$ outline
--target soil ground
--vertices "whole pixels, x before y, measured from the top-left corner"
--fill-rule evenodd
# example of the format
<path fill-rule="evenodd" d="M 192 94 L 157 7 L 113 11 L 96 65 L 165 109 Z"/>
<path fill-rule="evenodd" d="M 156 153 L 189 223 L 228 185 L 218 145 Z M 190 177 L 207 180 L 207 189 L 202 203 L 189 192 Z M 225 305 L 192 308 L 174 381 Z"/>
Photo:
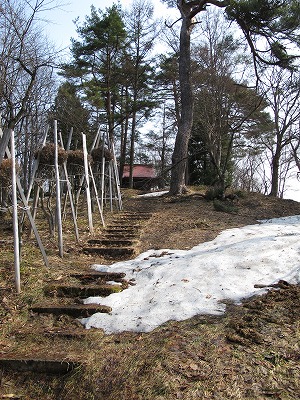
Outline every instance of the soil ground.
<path fill-rule="evenodd" d="M 221 317 L 199 315 L 182 322 L 171 321 L 147 334 L 125 333 L 106 336 L 101 330 L 84 330 L 79 322 L 69 317 L 38 316 L 30 314 L 29 307 L 36 302 L 47 302 L 42 289 L 48 282 L 68 282 L 70 271 L 86 270 L 94 263 L 108 263 L 103 258 L 83 254 L 82 249 L 90 235 L 87 228 L 87 221 L 83 214 L 79 222 L 81 243 L 75 244 L 71 223 L 67 222 L 64 230 L 65 254 L 63 259 L 59 258 L 55 240 L 49 236 L 42 215 L 36 220 L 49 256 L 50 268 L 46 269 L 34 240 L 24 235 L 21 268 L 22 290 L 20 295 L 15 294 L 13 276 L 12 230 L 9 218 L 3 219 L 0 228 L 0 318 L 1 322 L 0 343 L 0 355 L 41 357 L 49 355 L 53 358 L 79 360 L 84 364 L 71 373 L 60 377 L 43 374 L 22 373 L 0 370 L 0 398 L 43 399 L 151 400 L 196 399 L 300 399 L 300 285 L 288 285 L 283 282 L 262 296 L 245 300 L 241 305 L 227 303 L 227 312 Z M 289 200 L 278 199 L 252 193 L 244 193 L 232 202 L 224 202 L 222 211 L 216 211 L 213 201 L 206 201 L 200 189 L 192 188 L 191 192 L 182 197 L 137 197 L 136 192 L 124 191 L 124 211 L 149 211 L 153 215 L 143 226 L 141 237 L 136 249 L 136 254 L 152 248 L 187 249 L 216 237 L 219 232 L 225 229 L 257 223 L 257 220 L 300 214 L 300 203 Z M 95 236 L 100 237 L 103 230 L 99 221 L 95 221 Z M 106 221 L 110 221 L 114 216 L 107 212 Z"/>

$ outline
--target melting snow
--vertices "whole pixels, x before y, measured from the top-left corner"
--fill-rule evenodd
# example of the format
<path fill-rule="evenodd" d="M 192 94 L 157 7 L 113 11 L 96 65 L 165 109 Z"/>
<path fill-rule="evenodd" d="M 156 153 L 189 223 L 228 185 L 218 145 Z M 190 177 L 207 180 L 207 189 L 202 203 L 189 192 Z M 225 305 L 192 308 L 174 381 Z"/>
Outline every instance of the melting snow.
<path fill-rule="evenodd" d="M 265 290 L 254 288 L 254 284 L 269 285 L 282 279 L 292 283 L 300 283 L 300 216 L 296 216 L 263 221 L 259 224 L 223 231 L 215 240 L 201 244 L 189 250 L 151 250 L 139 255 L 136 259 L 117 263 L 109 266 L 101 265 L 93 266 L 97 271 L 126 272 L 126 278 L 135 283 L 123 292 L 113 294 L 108 297 L 89 297 L 84 303 L 99 303 L 112 307 L 112 312 L 108 314 L 97 313 L 81 321 L 88 328 L 101 328 L 107 333 L 130 331 L 148 332 L 169 320 L 183 320 L 198 314 L 222 314 L 225 310 L 224 299 L 229 299 L 237 302 L 246 297 L 256 294 L 261 294 Z"/>

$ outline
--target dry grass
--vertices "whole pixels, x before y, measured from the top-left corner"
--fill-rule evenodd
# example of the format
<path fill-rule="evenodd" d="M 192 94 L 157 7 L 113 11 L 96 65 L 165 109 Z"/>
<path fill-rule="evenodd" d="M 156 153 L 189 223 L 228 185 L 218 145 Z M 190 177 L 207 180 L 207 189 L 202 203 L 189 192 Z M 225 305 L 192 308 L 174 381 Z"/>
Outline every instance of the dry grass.
<path fill-rule="evenodd" d="M 278 399 L 287 400 L 300 398 L 300 348 L 300 293 L 299 286 L 288 286 L 283 289 L 274 289 L 262 297 L 250 299 L 239 306 L 232 304 L 227 304 L 227 312 L 223 317 L 198 316 L 182 322 L 171 321 L 147 334 L 127 333 L 107 335 L 97 330 L 84 331 L 80 324 L 68 317 L 38 316 L 29 314 L 28 306 L 44 299 L 43 286 L 52 281 L 65 281 L 71 270 L 85 269 L 95 262 L 102 263 L 101 259 L 84 255 L 80 250 L 89 236 L 86 219 L 82 216 L 79 222 L 81 243 L 75 244 L 71 222 L 66 223 L 64 229 L 66 253 L 63 259 L 59 259 L 55 240 L 48 235 L 43 219 L 38 220 L 40 230 L 45 232 L 43 240 L 46 245 L 51 267 L 48 271 L 43 265 L 42 259 L 33 239 L 25 239 L 22 251 L 22 292 L 18 297 L 14 292 L 13 274 L 11 270 L 13 264 L 10 223 L 2 220 L 0 236 L 0 284 L 1 294 L 0 317 L 1 321 L 0 354 L 19 354 L 35 356 L 50 355 L 59 359 L 83 360 L 84 366 L 60 378 L 43 374 L 15 373 L 0 371 L 0 395 L 16 394 L 22 399 L 49 399 L 120 400 L 229 399 Z M 201 242 L 212 239 L 223 229 L 254 223 L 258 219 L 300 214 L 300 204 L 252 194 L 241 198 L 235 205 L 238 209 L 238 214 L 216 212 L 212 202 L 207 202 L 199 191 L 191 193 L 181 198 L 157 198 L 145 199 L 132 197 L 133 192 L 127 191 L 124 201 L 126 210 L 152 211 L 152 217 L 144 226 L 138 252 L 153 248 L 189 248 Z M 44 333 L 58 330 L 85 333 L 84 337 L 45 336 Z M 99 222 L 96 227 L 97 235 L 101 235 L 102 228 Z M 107 215 L 107 221 L 111 220 L 113 215 Z"/>

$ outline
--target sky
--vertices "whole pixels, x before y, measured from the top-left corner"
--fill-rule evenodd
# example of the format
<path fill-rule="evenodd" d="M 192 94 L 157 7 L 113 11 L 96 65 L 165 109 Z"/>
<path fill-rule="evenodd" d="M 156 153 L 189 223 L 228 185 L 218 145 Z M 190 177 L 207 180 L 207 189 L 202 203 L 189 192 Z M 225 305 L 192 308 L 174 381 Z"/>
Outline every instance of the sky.
<path fill-rule="evenodd" d="M 109 265 L 96 265 L 92 267 L 98 271 L 125 272 L 127 280 L 134 279 L 134 285 L 119 293 L 115 293 L 107 297 L 93 297 L 86 299 L 85 303 L 96 303 L 111 306 L 113 311 L 109 314 L 97 313 L 80 321 L 87 327 L 103 329 L 107 334 L 126 331 L 149 332 L 170 320 L 180 321 L 200 314 L 221 315 L 227 309 L 223 300 L 228 299 L 238 303 L 244 298 L 264 293 L 267 289 L 254 287 L 258 285 L 270 285 L 282 280 L 292 283 L 300 283 L 300 216 L 296 216 L 262 221 L 257 224 L 223 231 L 215 240 L 201 244 L 189 250 L 150 250 L 140 255 L 136 259 Z"/>
<path fill-rule="evenodd" d="M 298 169 L 294 168 L 289 175 L 289 176 L 286 182 L 285 187 L 284 198 L 287 199 L 291 199 L 300 202 L 300 177 L 298 173 Z"/>
<path fill-rule="evenodd" d="M 50 40 L 60 49 L 65 48 L 69 46 L 71 37 L 76 37 L 76 30 L 73 21 L 79 16 L 79 21 L 83 22 L 86 15 L 90 15 L 90 8 L 92 4 L 97 8 L 104 9 L 113 5 L 118 0 L 63 0 L 59 0 L 62 6 L 53 10 L 47 11 L 45 18 L 49 21 L 45 26 L 45 31 L 49 36 Z M 160 0 L 151 0 L 152 3 L 155 9 L 155 15 L 157 18 L 162 17 L 167 18 L 168 14 L 172 14 L 172 11 L 167 9 L 165 5 L 160 2 Z M 124 8 L 130 7 L 131 1 L 127 0 L 120 0 L 123 9 Z M 173 14 L 174 16 L 174 9 Z"/>

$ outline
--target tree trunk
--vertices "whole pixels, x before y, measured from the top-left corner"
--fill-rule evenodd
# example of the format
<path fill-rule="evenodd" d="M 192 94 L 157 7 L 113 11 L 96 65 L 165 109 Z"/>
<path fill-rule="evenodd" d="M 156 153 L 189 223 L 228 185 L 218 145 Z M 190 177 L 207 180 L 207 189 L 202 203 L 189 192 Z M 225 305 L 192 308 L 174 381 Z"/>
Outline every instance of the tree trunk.
<path fill-rule="evenodd" d="M 127 141 L 128 129 L 129 116 L 128 113 L 128 89 L 126 86 L 124 95 L 124 88 L 122 88 L 122 92 L 121 113 L 121 142 L 120 147 L 119 168 L 119 172 L 120 184 L 122 187 L 122 176 L 123 178 L 124 167 L 126 160 Z M 125 102 L 124 100 L 125 97 Z"/>
<path fill-rule="evenodd" d="M 130 156 L 129 175 L 129 188 L 131 188 L 131 190 L 134 186 L 133 178 L 134 160 L 134 152 L 136 129 L 136 111 L 134 108 L 133 113 L 132 120 L 131 135 L 130 152 Z M 136 100 L 134 100 L 134 107 L 135 109 L 135 104 Z"/>
<path fill-rule="evenodd" d="M 173 195 L 182 194 L 185 189 L 185 175 L 187 160 L 189 139 L 190 139 L 193 120 L 193 97 L 191 77 L 190 37 L 192 28 L 190 17 L 186 16 L 182 14 L 182 23 L 180 37 L 179 77 L 180 84 L 181 106 L 181 113 L 177 135 L 174 150 L 172 157 L 172 164 L 170 188 L 169 194 Z"/>
<path fill-rule="evenodd" d="M 270 196 L 276 197 L 278 196 L 279 188 L 279 170 L 281 153 L 281 149 L 277 146 L 275 153 L 272 160 L 272 168 L 271 187 Z"/>

